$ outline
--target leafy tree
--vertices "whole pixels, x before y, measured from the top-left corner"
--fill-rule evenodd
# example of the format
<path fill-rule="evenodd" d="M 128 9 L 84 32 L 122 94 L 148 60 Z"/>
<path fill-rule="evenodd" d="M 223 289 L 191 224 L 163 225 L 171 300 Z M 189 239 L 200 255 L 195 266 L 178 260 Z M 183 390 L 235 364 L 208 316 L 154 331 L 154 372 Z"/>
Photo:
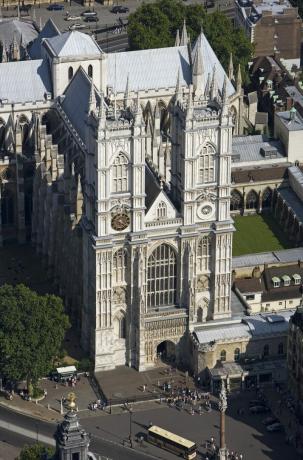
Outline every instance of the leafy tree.
<path fill-rule="evenodd" d="M 55 452 L 53 448 L 50 448 L 43 445 L 39 443 L 30 446 L 29 445 L 25 445 L 22 449 L 19 456 L 18 456 L 16 460 L 42 460 L 50 458 L 54 455 Z"/>
<path fill-rule="evenodd" d="M 65 333 L 69 326 L 69 321 L 64 312 L 62 300 L 54 295 L 41 296 L 23 285 L 12 286 L 4 284 L 0 289 L 0 372 L 6 377 L 17 381 L 26 379 L 29 392 L 33 390 L 33 385 L 36 385 L 40 377 L 47 374 L 51 370 L 53 360 L 59 353 Z"/>
<path fill-rule="evenodd" d="M 144 4 L 138 8 L 135 12 L 129 16 L 128 34 L 131 49 L 143 49 L 173 46 L 175 39 L 177 28 L 181 34 L 184 18 L 186 18 L 187 29 L 192 41 L 196 39 L 200 32 L 202 26 L 205 34 L 223 66 L 227 69 L 228 67 L 230 53 L 233 54 L 235 70 L 240 63 L 243 72 L 252 55 L 252 45 L 242 29 L 235 28 L 230 20 L 224 13 L 217 11 L 208 15 L 202 5 L 196 4 L 186 6 L 179 0 L 158 0 L 152 4 Z"/>

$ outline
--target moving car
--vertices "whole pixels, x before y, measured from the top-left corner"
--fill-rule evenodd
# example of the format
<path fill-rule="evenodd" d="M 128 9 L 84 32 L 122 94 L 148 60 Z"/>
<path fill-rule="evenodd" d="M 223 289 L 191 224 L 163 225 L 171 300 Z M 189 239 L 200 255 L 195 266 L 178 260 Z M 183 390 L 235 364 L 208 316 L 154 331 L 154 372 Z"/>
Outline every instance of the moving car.
<path fill-rule="evenodd" d="M 80 16 L 68 15 L 64 18 L 67 21 L 74 21 L 79 20 L 77 21 L 81 20 L 81 17 Z"/>
<path fill-rule="evenodd" d="M 69 26 L 69 30 L 72 31 L 72 30 L 81 29 L 85 28 L 85 25 L 80 23 L 74 23 L 76 24 L 71 24 L 73 25 Z"/>
<path fill-rule="evenodd" d="M 270 410 L 269 408 L 263 405 L 259 405 L 257 406 L 253 406 L 249 408 L 250 413 L 253 414 L 259 414 L 269 412 Z"/>
<path fill-rule="evenodd" d="M 274 416 L 270 416 L 266 418 L 262 421 L 263 426 L 264 425 L 267 426 L 271 425 L 275 423 L 279 423 L 279 420 Z"/>
<path fill-rule="evenodd" d="M 85 16 L 83 20 L 86 22 L 98 22 L 99 20 L 98 16 L 87 16 L 86 18 Z"/>
<path fill-rule="evenodd" d="M 55 4 L 50 4 L 47 8 L 48 11 L 59 11 L 64 10 L 64 5 L 62 5 L 54 3 Z"/>
<path fill-rule="evenodd" d="M 284 430 L 284 429 L 283 425 L 279 422 L 277 422 L 267 426 L 266 429 L 269 432 L 280 432 Z"/>
<path fill-rule="evenodd" d="M 115 14 L 122 13 L 127 13 L 129 12 L 129 8 L 128 7 L 120 6 L 116 5 L 118 6 L 114 6 L 110 11 L 110 12 Z"/>

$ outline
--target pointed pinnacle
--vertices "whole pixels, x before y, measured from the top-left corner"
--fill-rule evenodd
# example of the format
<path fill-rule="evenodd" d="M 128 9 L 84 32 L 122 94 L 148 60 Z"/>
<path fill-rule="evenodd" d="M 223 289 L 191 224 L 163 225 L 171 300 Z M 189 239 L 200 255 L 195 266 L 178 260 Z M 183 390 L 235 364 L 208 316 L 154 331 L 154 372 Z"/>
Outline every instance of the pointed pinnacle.
<path fill-rule="evenodd" d="M 188 43 L 188 37 L 186 25 L 186 20 L 184 19 L 183 27 L 182 29 L 182 33 L 181 37 L 180 46 L 186 46 Z"/>
<path fill-rule="evenodd" d="M 228 76 L 231 81 L 234 80 L 234 74 L 233 57 L 231 52 L 230 55 L 229 65 L 228 72 Z"/>
<path fill-rule="evenodd" d="M 237 91 L 240 91 L 242 88 L 242 80 L 241 67 L 239 63 L 238 68 L 237 78 L 236 87 Z"/>
<path fill-rule="evenodd" d="M 225 73 L 224 78 L 222 90 L 222 102 L 223 104 L 226 103 L 227 97 L 227 76 Z"/>
<path fill-rule="evenodd" d="M 201 42 L 200 35 L 197 40 L 197 44 L 195 50 L 194 58 L 193 63 L 193 75 L 202 75 L 203 73 L 203 67 L 201 51 Z"/>
<path fill-rule="evenodd" d="M 179 29 L 177 29 L 175 43 L 175 47 L 181 46 L 180 45 L 180 34 Z"/>
<path fill-rule="evenodd" d="M 91 80 L 90 94 L 89 99 L 89 112 L 95 111 L 96 109 L 96 103 L 95 90 L 93 80 L 92 78 Z"/>

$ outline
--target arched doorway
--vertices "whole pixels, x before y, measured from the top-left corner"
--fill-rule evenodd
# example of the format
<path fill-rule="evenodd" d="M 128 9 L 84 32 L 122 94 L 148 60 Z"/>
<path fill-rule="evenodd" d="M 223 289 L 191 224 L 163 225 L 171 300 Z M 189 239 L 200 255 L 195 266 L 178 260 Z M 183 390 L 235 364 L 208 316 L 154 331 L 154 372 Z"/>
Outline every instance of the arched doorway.
<path fill-rule="evenodd" d="M 174 343 L 170 341 L 162 341 L 157 347 L 157 355 L 158 359 L 166 363 L 174 363 L 176 360 L 176 347 Z"/>

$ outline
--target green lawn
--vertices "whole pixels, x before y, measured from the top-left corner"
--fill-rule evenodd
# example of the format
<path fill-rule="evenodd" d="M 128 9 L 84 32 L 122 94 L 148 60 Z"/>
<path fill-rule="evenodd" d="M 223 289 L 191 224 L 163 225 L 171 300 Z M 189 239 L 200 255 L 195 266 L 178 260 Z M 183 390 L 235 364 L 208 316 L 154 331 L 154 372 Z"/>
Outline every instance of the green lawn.
<path fill-rule="evenodd" d="M 279 225 L 270 214 L 266 214 L 262 215 L 238 216 L 233 219 L 234 221 L 236 231 L 233 238 L 233 256 L 284 249 L 293 247 L 293 245 L 288 239 L 286 234 L 281 229 Z"/>

